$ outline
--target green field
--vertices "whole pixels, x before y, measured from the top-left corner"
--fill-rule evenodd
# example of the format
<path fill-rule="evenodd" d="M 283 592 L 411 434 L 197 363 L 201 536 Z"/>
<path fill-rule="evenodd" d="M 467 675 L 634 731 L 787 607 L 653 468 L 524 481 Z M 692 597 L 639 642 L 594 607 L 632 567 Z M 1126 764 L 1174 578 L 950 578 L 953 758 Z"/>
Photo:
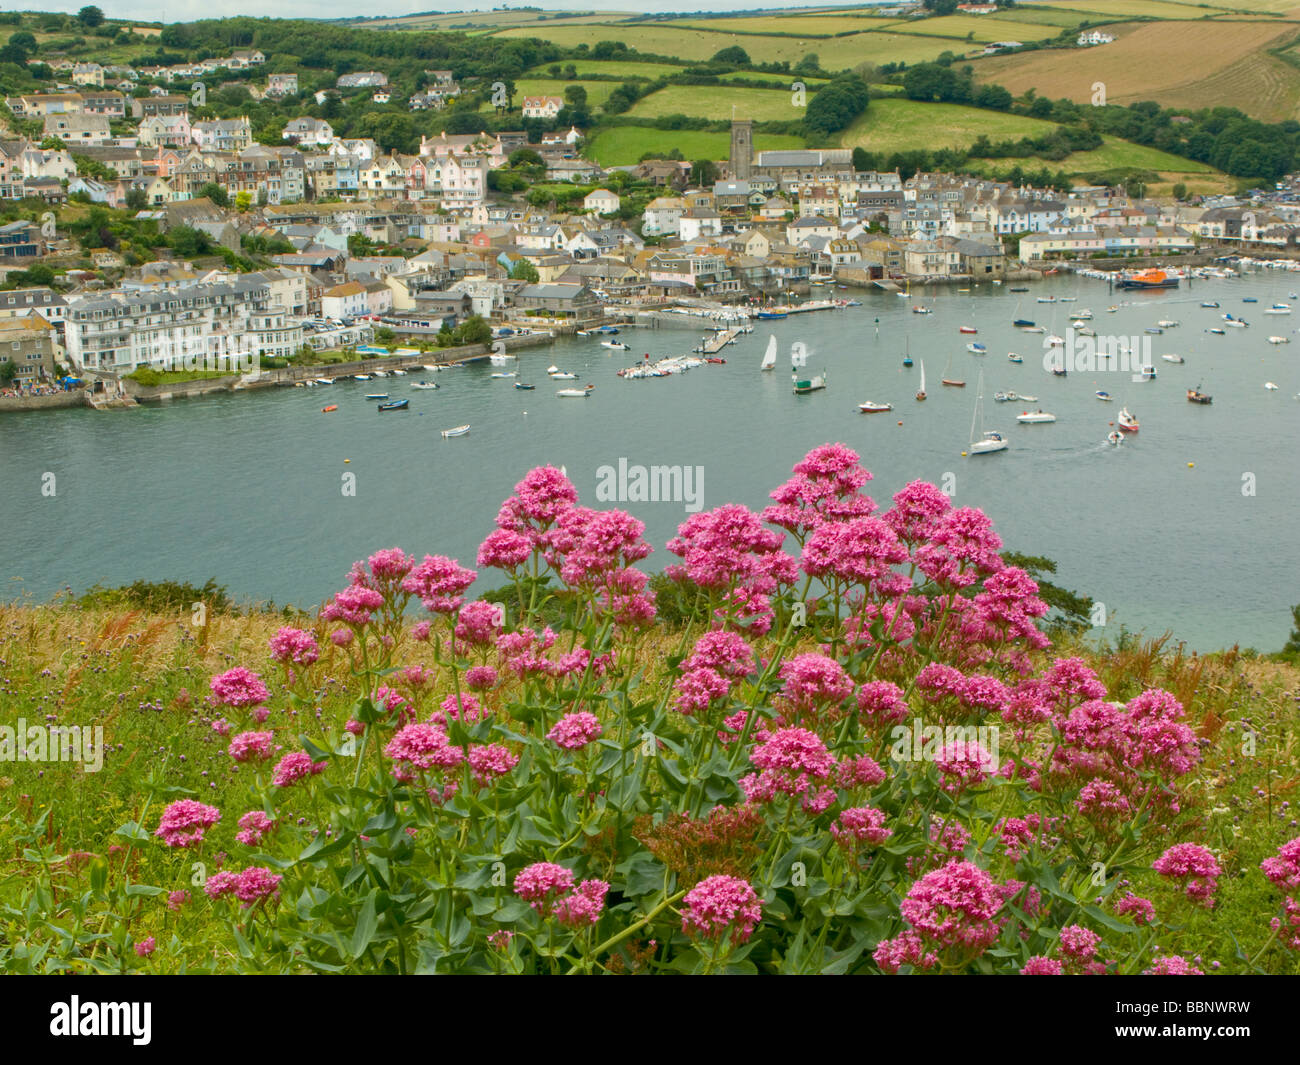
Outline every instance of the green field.
<path fill-rule="evenodd" d="M 873 152 L 889 152 L 916 149 L 966 148 L 983 135 L 994 141 L 1041 136 L 1055 129 L 1055 124 L 1049 121 L 952 104 L 889 99 L 871 101 L 867 111 L 843 135 L 842 144 L 847 147 L 862 147 Z"/>
<path fill-rule="evenodd" d="M 589 81 L 542 78 L 523 78 L 515 80 L 516 92 L 515 103 L 520 104 L 523 96 L 549 95 L 563 97 L 565 88 L 569 85 L 581 85 L 587 92 L 589 106 L 594 108 L 602 105 L 619 83 L 610 81 Z"/>
<path fill-rule="evenodd" d="M 684 130 L 665 130 L 624 126 L 602 130 L 590 141 L 585 154 L 603 166 L 635 165 L 647 151 L 663 157 L 678 148 L 686 159 L 725 160 L 729 154 L 730 138 L 728 133 Z M 804 147 L 803 141 L 797 137 L 756 134 L 754 140 L 755 150 L 772 150 Z"/>
<path fill-rule="evenodd" d="M 1058 36 L 1060 26 L 1042 25 L 1006 20 L 989 16 L 954 15 L 913 21 L 907 29 L 898 31 L 917 35 L 949 37 L 959 41 L 969 38 L 972 42 L 985 43 L 1005 40 L 1036 41 Z"/>
<path fill-rule="evenodd" d="M 1084 12 L 1092 17 L 1092 21 L 1096 21 L 1096 16 L 1102 16 L 1120 21 L 1127 19 L 1146 17 L 1165 19 L 1198 19 L 1225 13 L 1238 5 L 1228 3 L 1210 6 L 1176 3 L 1165 0 L 1076 0 L 1064 0 L 1059 5 L 1063 10 Z"/>
<path fill-rule="evenodd" d="M 716 120 L 728 120 L 733 117 L 764 121 L 794 121 L 802 118 L 803 110 L 793 105 L 791 91 L 712 86 L 667 86 L 638 101 L 628 113 L 630 117 L 652 118 L 675 114 L 682 114 Z"/>
<path fill-rule="evenodd" d="M 634 63 L 603 60 L 564 60 L 558 64 L 562 68 L 573 66 L 579 78 L 592 75 L 605 76 L 614 76 L 622 80 L 631 80 L 642 78 L 653 80 L 663 76 L 669 76 L 681 72 L 685 67 L 664 63 Z M 557 64 L 547 63 L 533 68 L 526 75 L 537 78 L 550 76 L 549 68 Z"/>
<path fill-rule="evenodd" d="M 875 29 L 888 25 L 902 24 L 900 20 L 885 18 L 773 14 L 763 17 L 719 18 L 693 18 L 671 21 L 665 24 L 670 26 L 718 32 L 728 32 L 746 34 L 777 34 L 808 37 L 817 36 L 826 37 Z"/>

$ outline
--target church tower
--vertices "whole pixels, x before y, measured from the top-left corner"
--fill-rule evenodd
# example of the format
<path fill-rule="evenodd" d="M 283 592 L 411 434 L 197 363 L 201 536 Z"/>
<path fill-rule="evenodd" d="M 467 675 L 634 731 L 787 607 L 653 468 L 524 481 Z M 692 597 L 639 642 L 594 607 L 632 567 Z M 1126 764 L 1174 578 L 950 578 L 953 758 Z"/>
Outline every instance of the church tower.
<path fill-rule="evenodd" d="M 731 178 L 735 180 L 747 180 L 751 177 L 753 155 L 752 138 L 752 120 L 740 120 L 732 118 L 729 165 Z"/>

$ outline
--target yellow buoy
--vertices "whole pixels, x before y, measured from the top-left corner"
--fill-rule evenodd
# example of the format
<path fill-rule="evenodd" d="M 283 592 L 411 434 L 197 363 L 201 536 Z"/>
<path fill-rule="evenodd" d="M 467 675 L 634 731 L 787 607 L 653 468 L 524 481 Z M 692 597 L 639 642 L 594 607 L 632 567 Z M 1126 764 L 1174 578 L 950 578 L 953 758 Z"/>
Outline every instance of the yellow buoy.
<path fill-rule="evenodd" d="M 1195 463 L 1191 462 L 1187 463 L 1188 468 L 1194 468 Z"/>
<path fill-rule="evenodd" d="M 962 457 L 966 457 L 968 452 L 962 451 L 961 454 Z"/>
<path fill-rule="evenodd" d="M 345 464 L 349 464 L 350 463 L 350 459 L 346 459 L 344 460 Z"/>

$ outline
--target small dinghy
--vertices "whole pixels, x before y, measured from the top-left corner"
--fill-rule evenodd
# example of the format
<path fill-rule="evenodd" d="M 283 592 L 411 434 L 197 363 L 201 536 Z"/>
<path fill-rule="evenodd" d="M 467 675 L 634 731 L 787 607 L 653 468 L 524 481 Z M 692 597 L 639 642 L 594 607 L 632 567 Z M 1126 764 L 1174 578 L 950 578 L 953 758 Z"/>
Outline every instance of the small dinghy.
<path fill-rule="evenodd" d="M 447 438 L 462 436 L 468 433 L 470 429 L 470 425 L 466 424 L 447 430 L 441 431 L 442 437 Z"/>
<path fill-rule="evenodd" d="M 522 390 L 535 390 L 536 385 L 520 382 L 516 382 L 514 385 L 515 389 Z"/>
<path fill-rule="evenodd" d="M 409 406 L 409 399 L 403 399 L 387 403 L 381 403 L 377 405 L 376 410 L 380 412 L 396 410 L 406 410 Z"/>
<path fill-rule="evenodd" d="M 1099 400 L 1107 402 L 1111 402 L 1113 398 L 1108 392 L 1100 390 L 1095 392 L 1095 397 Z"/>

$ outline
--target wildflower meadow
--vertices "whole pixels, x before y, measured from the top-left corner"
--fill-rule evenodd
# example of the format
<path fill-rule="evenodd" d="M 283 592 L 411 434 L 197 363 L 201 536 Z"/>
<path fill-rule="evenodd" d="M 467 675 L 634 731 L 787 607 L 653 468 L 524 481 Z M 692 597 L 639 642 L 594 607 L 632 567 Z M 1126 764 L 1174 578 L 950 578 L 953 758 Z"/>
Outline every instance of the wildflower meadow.
<path fill-rule="evenodd" d="M 1235 654 L 1196 658 L 1154 641 L 1095 647 L 1049 640 L 1038 584 L 1002 558 L 1003 542 L 987 517 L 917 480 L 882 505 L 865 492 L 871 476 L 850 448 L 828 443 L 805 455 L 762 513 L 734 504 L 690 515 L 665 547 L 663 578 L 651 581 L 643 523 L 623 511 L 588 509 L 559 469 L 535 468 L 518 483 L 472 561 L 376 549 L 317 614 L 179 615 L 55 606 L 0 610 L 0 700 L 5 724 L 103 726 L 102 770 L 32 754 L 27 735 L 10 736 L 3 785 L 0 971 L 24 973 L 978 974 L 982 975 L 1300 973 L 1300 834 L 1289 797 L 1297 781 L 1295 672 Z"/>

